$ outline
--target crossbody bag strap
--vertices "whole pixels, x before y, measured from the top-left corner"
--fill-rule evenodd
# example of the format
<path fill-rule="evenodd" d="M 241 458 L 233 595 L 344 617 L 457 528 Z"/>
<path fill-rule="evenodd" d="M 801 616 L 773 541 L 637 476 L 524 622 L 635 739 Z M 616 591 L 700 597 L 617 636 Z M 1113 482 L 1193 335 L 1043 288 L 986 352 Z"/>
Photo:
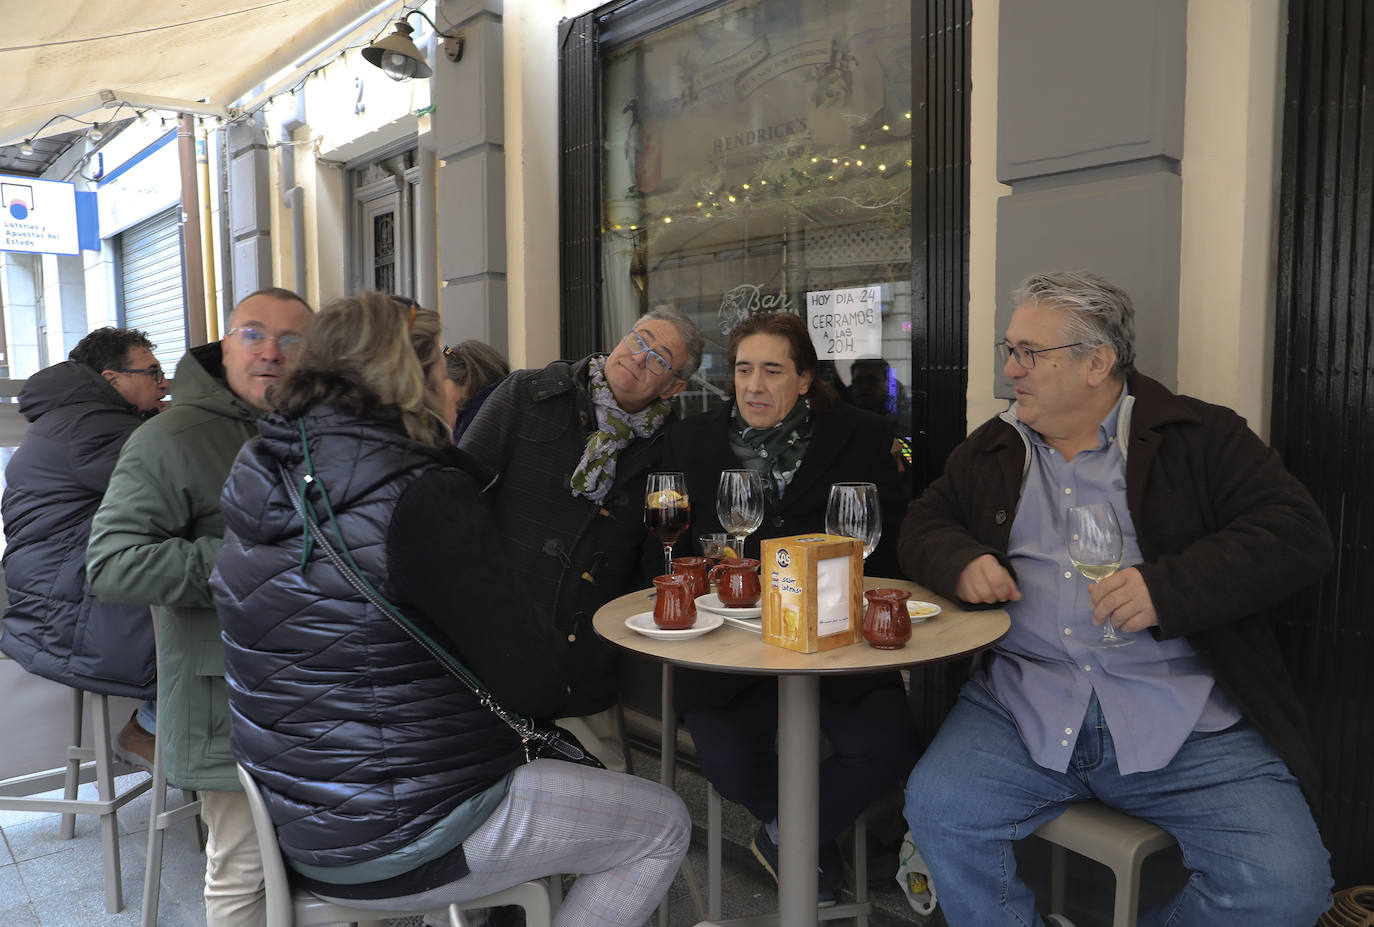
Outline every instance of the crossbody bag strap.
<path fill-rule="evenodd" d="M 405 633 L 470 690 L 483 706 L 492 712 L 519 736 L 529 760 L 532 741 L 549 741 L 547 733 L 538 729 L 531 719 L 503 708 L 467 667 L 385 598 L 349 564 L 333 545 L 317 521 L 307 515 L 302 497 L 296 489 L 284 467 L 279 465 L 279 473 L 289 498 L 314 542 L 357 592 L 396 623 Z"/>

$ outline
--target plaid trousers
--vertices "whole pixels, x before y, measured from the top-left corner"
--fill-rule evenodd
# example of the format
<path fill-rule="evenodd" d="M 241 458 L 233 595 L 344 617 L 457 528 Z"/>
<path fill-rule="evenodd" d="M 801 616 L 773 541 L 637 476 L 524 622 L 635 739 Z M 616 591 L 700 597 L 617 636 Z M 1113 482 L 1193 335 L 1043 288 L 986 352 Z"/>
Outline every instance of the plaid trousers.
<path fill-rule="evenodd" d="M 637 927 L 647 921 L 670 886 L 690 843 L 691 821 L 685 805 L 675 793 L 650 780 L 554 760 L 539 760 L 516 769 L 505 801 L 463 842 L 470 873 L 461 879 L 430 891 L 398 898 L 342 901 L 357 908 L 430 910 L 489 894 L 535 878 L 568 873 L 579 875 L 555 916 L 554 927 Z"/>

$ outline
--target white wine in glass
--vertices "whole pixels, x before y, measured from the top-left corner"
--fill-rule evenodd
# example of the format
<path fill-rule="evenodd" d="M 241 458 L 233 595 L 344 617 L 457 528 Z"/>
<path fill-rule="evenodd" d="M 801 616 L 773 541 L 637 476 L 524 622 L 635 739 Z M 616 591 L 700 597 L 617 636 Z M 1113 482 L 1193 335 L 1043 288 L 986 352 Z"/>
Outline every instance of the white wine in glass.
<path fill-rule="evenodd" d="M 1069 558 L 1074 567 L 1085 577 L 1094 582 L 1099 582 L 1111 576 L 1119 569 L 1123 555 L 1123 536 L 1112 504 L 1103 502 L 1069 507 L 1066 513 L 1065 531 Z M 1104 623 L 1100 641 L 1086 645 L 1098 650 L 1131 645 L 1135 640 L 1118 633 L 1109 620 Z"/>
<path fill-rule="evenodd" d="M 826 512 L 826 533 L 856 539 L 863 543 L 863 559 L 867 559 L 880 541 L 882 532 L 881 511 L 876 484 L 869 482 L 842 482 L 831 485 Z"/>
<path fill-rule="evenodd" d="M 716 510 L 720 524 L 731 537 L 733 549 L 737 557 L 744 557 L 744 544 L 747 536 L 758 529 L 764 518 L 764 489 L 761 475 L 756 471 L 745 469 L 722 470 L 719 482 L 716 503 Z"/>

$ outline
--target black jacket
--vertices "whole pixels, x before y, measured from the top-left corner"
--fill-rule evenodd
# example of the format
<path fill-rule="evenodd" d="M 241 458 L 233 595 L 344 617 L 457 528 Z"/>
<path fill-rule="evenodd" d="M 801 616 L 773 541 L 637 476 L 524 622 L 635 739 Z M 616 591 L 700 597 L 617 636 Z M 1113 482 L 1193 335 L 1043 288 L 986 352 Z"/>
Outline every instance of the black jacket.
<path fill-rule="evenodd" d="M 866 575 L 898 577 L 895 554 L 898 530 L 907 504 L 890 451 L 893 439 L 892 425 L 882 417 L 839 402 L 830 411 L 814 414 L 811 438 L 801 464 L 778 505 L 767 504 L 763 525 L 747 540 L 745 555 L 757 558 L 761 539 L 824 531 L 826 507 L 832 482 L 865 481 L 878 485 L 884 527 L 881 540 L 865 564 Z M 714 506 L 720 471 L 742 466 L 728 443 L 732 403 L 674 424 L 665 434 L 661 469 L 683 471 L 692 505 L 692 524 L 673 552 L 680 557 L 699 552 L 697 539 L 701 534 L 723 532 Z M 761 677 L 678 671 L 675 700 L 679 709 L 721 706 Z M 848 702 L 878 685 L 899 681 L 895 674 L 878 674 L 823 679 L 823 692 L 827 697 Z"/>
<path fill-rule="evenodd" d="M 1333 547 L 1327 524 L 1306 488 L 1285 469 L 1276 451 L 1266 446 L 1232 410 L 1173 393 L 1149 377 L 1135 373 L 1127 381 L 1134 400 L 1127 449 L 1127 501 L 1144 559 L 1138 566 L 1159 617 L 1151 633 L 1163 639 L 1185 637 L 1206 663 L 1218 683 L 1281 756 L 1310 798 L 1316 794 L 1317 768 L 1306 743 L 1306 723 L 1274 632 L 1273 619 L 1278 607 L 1303 608 L 1302 603 L 1284 601 L 1322 576 L 1332 561 Z M 900 551 L 903 566 L 915 580 L 952 599 L 964 566 L 983 554 L 992 554 L 1009 569 L 1008 542 L 1024 481 L 1029 450 L 1017 428 L 998 415 L 977 429 L 950 454 L 944 473 L 910 507 L 902 529 Z"/>
<path fill-rule="evenodd" d="M 261 784 L 285 856 L 314 866 L 339 866 L 372 860 L 409 846 L 468 799 L 526 760 L 518 737 L 389 618 L 355 591 L 316 546 L 301 567 L 303 525 L 283 487 L 279 463 L 297 487 L 305 472 L 299 425 L 272 415 L 260 422 L 261 437 L 244 445 L 221 499 L 227 531 L 211 582 L 223 628 L 234 755 Z M 475 482 L 462 469 L 458 449 L 437 450 L 407 438 L 395 413 L 378 412 L 365 419 L 318 404 L 305 417 L 315 478 L 306 495 L 336 547 L 341 536 L 365 577 L 386 597 L 453 650 L 507 708 L 544 718 L 559 711 L 566 687 L 558 673 L 558 643 L 522 604 L 515 584 L 504 578 Z M 330 523 L 323 495 L 326 491 L 338 525 Z"/>
<path fill-rule="evenodd" d="M 631 442 L 619 455 L 614 483 L 601 505 L 572 494 L 568 482 L 583 453 L 588 435 L 596 428 L 595 410 L 586 386 L 588 359 L 577 362 L 557 361 L 540 370 L 523 370 L 509 375 L 494 389 L 459 442 L 462 449 L 500 475 L 491 491 L 494 521 L 521 581 L 534 606 L 569 643 L 567 673 L 572 688 L 565 714 L 578 717 L 605 709 L 618 699 L 618 656 L 616 650 L 596 635 L 591 617 L 605 602 L 650 582 L 641 572 L 640 557 L 647 534 L 642 522 L 647 473 L 656 468 L 661 434 Z"/>
<path fill-rule="evenodd" d="M 147 607 L 104 603 L 93 597 L 86 578 L 85 555 L 93 516 L 101 501 L 122 446 L 146 415 L 125 400 L 97 371 L 76 362 L 64 362 L 40 371 L 29 379 L 19 394 L 20 412 L 32 423 L 8 465 L 1 511 L 7 543 L 3 564 L 9 599 L 0 648 L 29 672 L 88 691 L 141 698 L 155 696 L 156 662 L 153 626 Z"/>

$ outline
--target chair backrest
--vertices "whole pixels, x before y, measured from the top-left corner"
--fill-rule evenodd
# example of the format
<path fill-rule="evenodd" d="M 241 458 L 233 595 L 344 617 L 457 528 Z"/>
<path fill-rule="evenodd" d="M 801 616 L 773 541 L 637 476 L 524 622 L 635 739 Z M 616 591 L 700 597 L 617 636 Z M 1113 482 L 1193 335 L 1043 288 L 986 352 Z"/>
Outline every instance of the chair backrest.
<path fill-rule="evenodd" d="M 237 774 L 246 794 L 262 860 L 266 895 L 267 927 L 292 927 L 295 921 L 292 892 L 273 823 L 258 785 L 247 770 L 236 763 Z"/>

